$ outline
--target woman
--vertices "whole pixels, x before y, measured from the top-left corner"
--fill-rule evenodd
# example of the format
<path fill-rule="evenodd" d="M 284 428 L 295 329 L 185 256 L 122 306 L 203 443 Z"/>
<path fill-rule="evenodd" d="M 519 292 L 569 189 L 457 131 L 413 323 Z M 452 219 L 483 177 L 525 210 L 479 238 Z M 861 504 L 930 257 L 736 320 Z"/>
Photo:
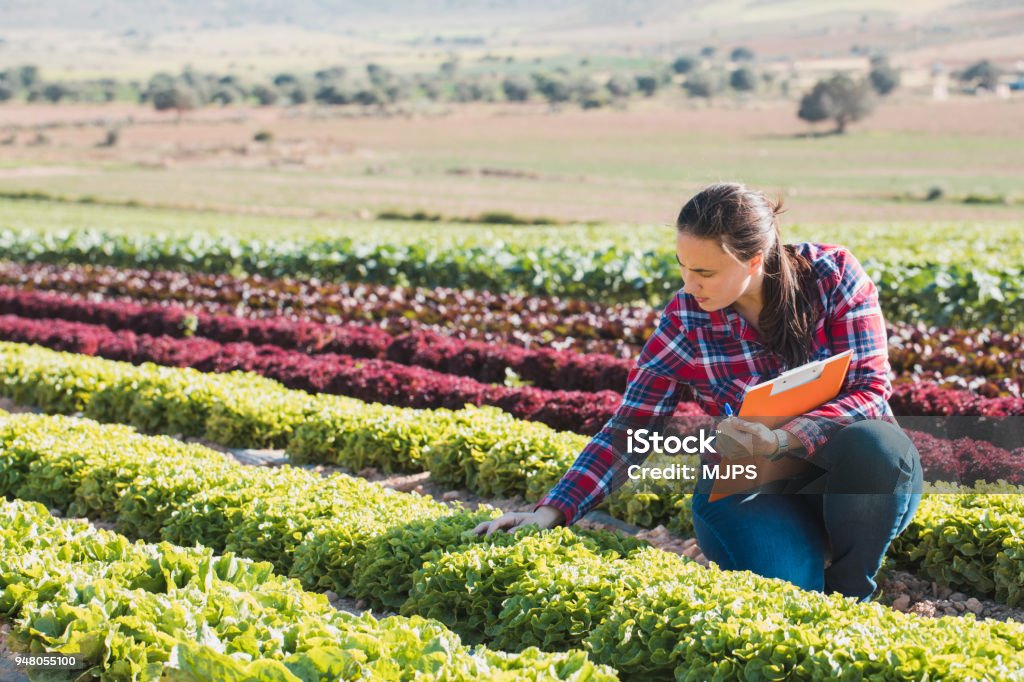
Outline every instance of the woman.
<path fill-rule="evenodd" d="M 666 308 L 631 373 L 623 401 L 615 415 L 587 445 L 568 472 L 531 513 L 510 513 L 475 529 L 487 533 L 531 523 L 547 528 L 572 524 L 624 482 L 626 469 L 640 458 L 623 453 L 624 432 L 630 428 L 663 428 L 688 384 L 702 407 L 710 415 L 726 415 L 726 405 L 740 406 L 746 388 L 806 362 L 854 349 L 846 382 L 836 398 L 776 429 L 736 418 L 726 419 L 719 428 L 748 433 L 755 458 L 770 468 L 774 462 L 802 467 L 802 473 L 767 492 L 734 494 L 709 504 L 710 480 L 698 480 L 691 503 L 698 547 L 691 543 L 686 554 L 706 564 L 705 556 L 726 570 L 746 570 L 789 581 L 805 589 L 834 592 L 869 602 L 877 588 L 874 579 L 890 542 L 907 527 L 921 499 L 922 475 L 919 454 L 896 423 L 887 401 L 892 392 L 885 326 L 874 285 L 855 258 L 844 247 L 811 243 L 782 245 L 778 221 L 781 205 L 738 183 L 720 183 L 705 188 L 685 204 L 678 218 L 676 250 L 684 285 Z M 710 463 L 721 461 L 722 452 L 701 459 Z"/>

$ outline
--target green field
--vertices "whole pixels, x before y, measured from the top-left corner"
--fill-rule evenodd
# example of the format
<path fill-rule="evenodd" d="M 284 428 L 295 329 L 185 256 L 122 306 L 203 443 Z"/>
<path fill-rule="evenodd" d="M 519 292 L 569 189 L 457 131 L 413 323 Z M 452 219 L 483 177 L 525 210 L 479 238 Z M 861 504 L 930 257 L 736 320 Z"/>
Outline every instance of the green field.
<path fill-rule="evenodd" d="M 192 233 L 254 237 L 262 240 L 331 237 L 349 237 L 357 241 L 408 244 L 427 240 L 438 246 L 472 245 L 487 246 L 500 242 L 532 247 L 546 246 L 599 247 L 608 245 L 670 252 L 674 247 L 674 228 L 670 225 L 614 225 L 500 226 L 475 224 L 398 221 L 362 221 L 272 217 L 183 210 L 72 204 L 42 201 L 0 200 L 0 228 L 45 231 L 91 229 L 123 234 L 152 234 L 185 235 Z M 813 241 L 844 244 L 862 258 L 1001 266 L 1019 266 L 1021 235 L 1024 230 L 1024 220 L 1009 220 L 1001 222 L 879 222 L 786 225 L 784 232 L 786 241 Z"/>

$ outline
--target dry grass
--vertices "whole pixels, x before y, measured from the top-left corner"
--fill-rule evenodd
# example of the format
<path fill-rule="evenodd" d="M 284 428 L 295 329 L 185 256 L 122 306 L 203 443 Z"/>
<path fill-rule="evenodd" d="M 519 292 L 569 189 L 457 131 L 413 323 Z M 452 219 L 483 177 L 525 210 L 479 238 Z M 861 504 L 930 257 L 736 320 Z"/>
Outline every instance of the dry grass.
<path fill-rule="evenodd" d="M 114 201 L 135 200 L 144 204 L 296 216 L 365 217 L 386 209 L 425 210 L 456 218 L 494 210 L 566 220 L 660 224 L 672 221 L 681 201 L 704 183 L 733 178 L 789 197 L 792 222 L 906 220 L 1004 220 L 1021 216 L 1020 207 L 892 201 L 893 194 L 924 191 L 937 183 L 953 193 L 983 192 L 1013 194 L 1024 177 L 1024 99 L 1004 101 L 970 98 L 941 103 L 909 102 L 887 104 L 845 136 L 808 138 L 790 103 L 755 107 L 675 108 L 663 104 L 640 106 L 633 110 L 548 113 L 544 106 L 488 106 L 460 108 L 445 116 L 358 117 L 307 110 L 290 112 L 279 109 L 208 109 L 177 116 L 129 106 L 0 106 L 0 128 L 12 131 L 15 143 L 0 147 L 0 190 L 35 190 Z M 107 127 L 94 123 L 130 119 L 116 148 L 99 148 Z M 47 125 L 48 145 L 31 146 L 39 125 Z M 275 138 L 270 144 L 253 142 L 257 130 L 270 130 Z"/>

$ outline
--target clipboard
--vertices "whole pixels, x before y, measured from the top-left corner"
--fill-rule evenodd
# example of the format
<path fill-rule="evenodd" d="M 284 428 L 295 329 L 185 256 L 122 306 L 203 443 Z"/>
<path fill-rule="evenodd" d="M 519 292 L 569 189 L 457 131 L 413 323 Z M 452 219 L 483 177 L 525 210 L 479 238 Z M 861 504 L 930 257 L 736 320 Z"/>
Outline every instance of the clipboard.
<path fill-rule="evenodd" d="M 774 429 L 836 397 L 843 386 L 854 351 L 851 349 L 825 359 L 811 362 L 783 373 L 774 379 L 751 386 L 746 390 L 743 402 L 737 416 L 749 421 L 757 422 Z M 791 476 L 806 468 L 806 464 L 802 459 L 784 458 L 774 462 L 761 462 L 760 467 L 768 466 L 771 470 L 758 476 L 759 485 Z M 747 491 L 752 487 L 749 480 L 719 480 L 715 481 L 709 496 L 709 503 L 731 494 Z M 755 464 L 755 458 L 751 456 L 727 461 L 728 463 L 742 465 Z"/>

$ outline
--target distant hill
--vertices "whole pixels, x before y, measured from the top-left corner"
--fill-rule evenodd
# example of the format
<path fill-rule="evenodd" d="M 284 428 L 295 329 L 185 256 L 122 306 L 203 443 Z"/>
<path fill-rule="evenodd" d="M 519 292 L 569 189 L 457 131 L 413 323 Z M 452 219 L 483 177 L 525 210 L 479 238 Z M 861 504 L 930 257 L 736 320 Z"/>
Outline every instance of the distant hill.
<path fill-rule="evenodd" d="M 368 59 L 401 51 L 410 59 L 422 59 L 423 48 L 497 50 L 541 49 L 541 53 L 608 53 L 664 59 L 709 45 L 726 52 L 739 44 L 752 48 L 759 58 L 825 59 L 883 50 L 921 68 L 944 58 L 955 64 L 982 57 L 1008 61 L 1024 59 L 1024 4 L 1017 0 L 905 0 L 901 4 L 885 0 L 602 0 L 91 0 L 6 0 L 0 3 L 0 67 L 30 61 L 59 72 L 129 70 L 142 74 L 158 68 L 178 68 L 185 59 L 201 63 L 219 60 L 218 65 L 254 64 L 263 71 L 276 53 L 305 63 L 328 64 L 356 55 Z"/>
<path fill-rule="evenodd" d="M 183 28 L 230 28 L 248 24 L 272 24 L 287 23 L 304 28 L 337 30 L 375 28 L 385 23 L 402 22 L 407 25 L 445 27 L 462 24 L 495 25 L 511 22 L 520 27 L 535 22 L 604 23 L 622 21 L 647 12 L 703 5 L 707 2 L 671 2 L 664 0 L 635 0 L 586 2 L 581 0 L 372 0 L 220 0 L 205 2 L 197 0 L 100 0 L 84 3 L 70 0 L 11 0 L 0 4 L 0 28 L 140 30 L 162 24 L 172 30 Z"/>
<path fill-rule="evenodd" d="M 955 7 L 980 15 L 1018 6 L 1020 2 L 1000 1 L 958 3 L 947 0 L 912 0 L 906 2 L 831 0 L 825 3 L 808 0 L 371 0 L 96 0 L 85 2 L 71 0 L 8 0 L 0 4 L 0 29 L 95 29 L 111 31 L 196 28 L 230 28 L 252 24 L 288 24 L 312 30 L 371 30 L 386 26 L 404 30 L 461 26 L 560 31 L 566 28 L 577 31 L 614 26 L 624 27 L 664 22 L 683 31 L 706 31 L 710 28 L 744 27 L 757 29 L 757 25 L 785 23 L 799 25 L 870 16 L 880 20 L 915 14 L 940 22 L 944 13 Z"/>

